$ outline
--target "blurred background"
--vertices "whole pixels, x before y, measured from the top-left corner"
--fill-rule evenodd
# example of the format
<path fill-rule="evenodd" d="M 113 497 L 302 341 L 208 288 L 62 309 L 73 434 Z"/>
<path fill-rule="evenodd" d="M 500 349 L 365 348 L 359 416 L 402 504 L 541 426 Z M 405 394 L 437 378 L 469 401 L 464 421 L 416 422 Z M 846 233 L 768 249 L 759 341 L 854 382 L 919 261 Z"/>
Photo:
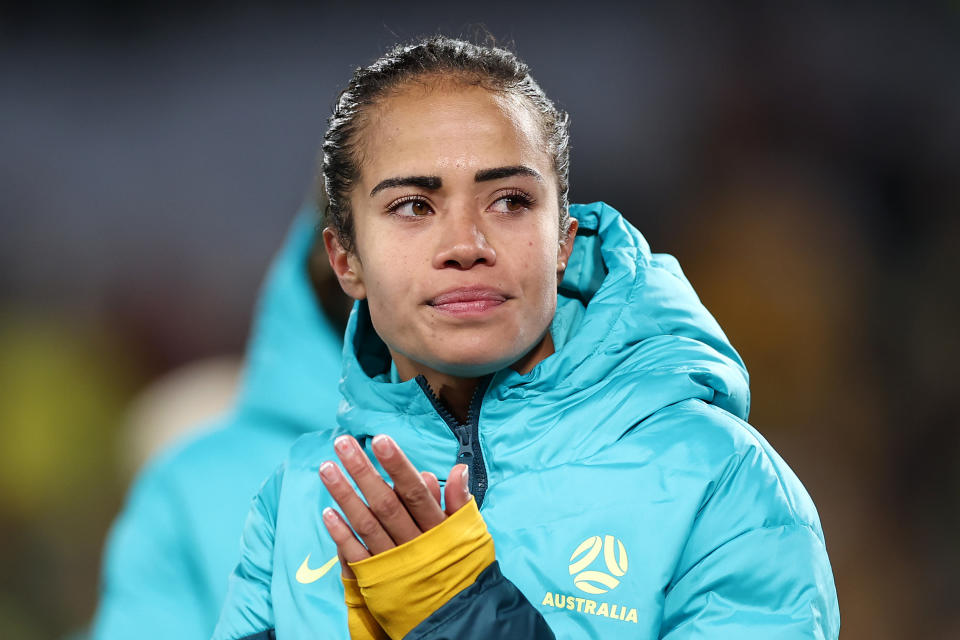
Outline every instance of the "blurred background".
<path fill-rule="evenodd" d="M 658 251 L 673 253 L 748 364 L 754 393 L 751 420 L 801 477 L 819 508 L 838 588 L 845 639 L 960 638 L 960 421 L 957 416 L 960 309 L 960 3 L 744 3 L 536 3 L 416 4 L 377 2 L 91 2 L 70 5 L 42 0 L 0 8 L 0 637 L 33 640 L 83 632 L 95 608 L 102 543 L 135 469 L 179 430 L 229 403 L 259 283 L 295 212 L 312 191 L 317 151 L 333 101 L 355 66 L 369 62 L 395 41 L 437 32 L 470 36 L 481 26 L 527 61 L 547 93 L 572 114 L 571 201 L 605 200 L 628 215 Z"/>

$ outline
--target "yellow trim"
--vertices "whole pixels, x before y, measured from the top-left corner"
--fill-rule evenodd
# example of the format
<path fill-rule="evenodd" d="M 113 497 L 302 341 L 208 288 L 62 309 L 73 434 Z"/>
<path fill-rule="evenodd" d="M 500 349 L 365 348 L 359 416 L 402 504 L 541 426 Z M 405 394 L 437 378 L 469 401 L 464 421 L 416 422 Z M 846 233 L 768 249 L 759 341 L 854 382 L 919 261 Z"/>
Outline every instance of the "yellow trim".
<path fill-rule="evenodd" d="M 472 500 L 439 525 L 425 532 L 411 541 L 361 561 L 348 564 L 355 573 L 364 600 L 369 611 L 391 638 L 400 639 L 457 594 L 475 582 L 477 576 L 495 560 L 494 544 L 475 502 Z"/>
<path fill-rule="evenodd" d="M 356 580 L 340 577 L 344 586 L 345 602 L 347 608 L 348 628 L 351 640 L 385 640 L 389 638 L 367 609 L 358 584 Z"/>

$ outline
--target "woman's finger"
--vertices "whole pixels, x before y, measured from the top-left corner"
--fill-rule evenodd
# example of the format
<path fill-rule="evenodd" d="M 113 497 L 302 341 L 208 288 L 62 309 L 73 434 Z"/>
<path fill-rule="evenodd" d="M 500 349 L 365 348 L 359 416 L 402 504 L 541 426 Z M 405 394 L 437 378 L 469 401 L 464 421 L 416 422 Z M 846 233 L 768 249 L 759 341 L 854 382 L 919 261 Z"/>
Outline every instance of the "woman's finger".
<path fill-rule="evenodd" d="M 453 467 L 448 477 L 444 492 L 446 509 L 445 511 L 447 516 L 451 515 L 469 502 L 471 497 L 469 490 L 469 470 L 467 464 L 460 464 Z"/>
<path fill-rule="evenodd" d="M 394 493 L 400 497 L 407 511 L 413 518 L 421 531 L 425 531 L 437 525 L 445 519 L 443 511 L 424 480 L 394 441 L 387 435 L 376 435 L 372 441 L 372 449 L 379 462 L 394 482 Z"/>
<path fill-rule="evenodd" d="M 421 476 L 429 490 L 431 495 L 439 506 L 441 503 L 441 492 L 438 479 L 437 479 L 436 475 L 428 471 L 422 471 Z"/>
<path fill-rule="evenodd" d="M 338 548 L 338 560 L 341 567 L 341 575 L 345 578 L 352 580 L 356 580 L 356 576 L 348 564 L 348 562 L 340 552 Z"/>
<path fill-rule="evenodd" d="M 372 553 L 379 553 L 397 545 L 377 518 L 357 494 L 337 465 L 329 461 L 320 464 L 320 473 L 321 479 L 330 494 L 340 508 L 346 521 Z"/>
<path fill-rule="evenodd" d="M 371 512 L 396 544 L 401 544 L 415 538 L 422 532 L 392 487 L 385 482 L 355 439 L 350 436 L 339 436 L 334 443 L 334 447 L 345 469 L 350 475 L 365 498 Z M 359 530 L 350 513 L 344 511 L 344 514 L 362 538 L 364 533 Z M 422 480 L 414 469 L 413 473 L 422 485 Z"/>
<path fill-rule="evenodd" d="M 359 541 L 352 530 L 338 513 L 333 509 L 328 507 L 322 511 L 322 519 L 325 526 L 337 546 L 337 551 L 340 561 L 342 575 L 347 578 L 356 579 L 347 563 L 359 561 L 370 557 L 370 553 Z"/>

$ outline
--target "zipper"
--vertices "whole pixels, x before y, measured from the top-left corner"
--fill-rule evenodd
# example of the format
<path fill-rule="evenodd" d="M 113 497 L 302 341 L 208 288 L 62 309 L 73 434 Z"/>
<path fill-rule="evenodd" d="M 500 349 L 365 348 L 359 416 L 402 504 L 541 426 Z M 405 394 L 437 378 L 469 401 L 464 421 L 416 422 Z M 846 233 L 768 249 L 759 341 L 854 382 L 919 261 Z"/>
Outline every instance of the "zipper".
<path fill-rule="evenodd" d="M 485 376 L 479 380 L 470 402 L 466 421 L 462 423 L 457 420 L 432 389 L 423 374 L 416 377 L 417 382 L 437 412 L 454 434 L 458 442 L 458 448 L 455 464 L 467 464 L 469 469 L 470 483 L 470 490 L 479 508 L 482 504 L 488 483 L 487 473 L 479 440 L 479 419 L 483 398 L 492 376 Z"/>

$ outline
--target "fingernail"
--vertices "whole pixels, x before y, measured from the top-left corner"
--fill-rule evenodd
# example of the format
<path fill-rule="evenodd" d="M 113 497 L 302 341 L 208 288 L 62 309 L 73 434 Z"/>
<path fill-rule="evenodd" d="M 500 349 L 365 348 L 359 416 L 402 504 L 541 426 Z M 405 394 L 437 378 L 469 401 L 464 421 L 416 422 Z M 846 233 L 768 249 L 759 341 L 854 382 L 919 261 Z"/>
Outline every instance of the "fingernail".
<path fill-rule="evenodd" d="M 322 517 L 324 521 L 331 524 L 335 524 L 339 521 L 336 512 L 332 508 L 328 507 L 322 510 Z"/>
<path fill-rule="evenodd" d="M 332 483 L 338 481 L 338 475 L 336 469 L 336 465 L 330 461 L 326 461 L 320 465 L 319 472 L 322 478 L 327 481 Z"/>
<path fill-rule="evenodd" d="M 335 439 L 334 445 L 336 451 L 342 455 L 346 455 L 352 452 L 351 441 L 351 437 L 347 435 L 342 435 Z"/>
<path fill-rule="evenodd" d="M 372 445 L 375 453 L 381 457 L 387 457 L 393 454 L 395 450 L 395 446 L 394 443 L 390 437 L 382 434 L 375 436 L 372 440 Z"/>
<path fill-rule="evenodd" d="M 469 495 L 469 467 L 465 466 L 461 474 L 463 483 L 463 490 L 465 495 Z"/>

